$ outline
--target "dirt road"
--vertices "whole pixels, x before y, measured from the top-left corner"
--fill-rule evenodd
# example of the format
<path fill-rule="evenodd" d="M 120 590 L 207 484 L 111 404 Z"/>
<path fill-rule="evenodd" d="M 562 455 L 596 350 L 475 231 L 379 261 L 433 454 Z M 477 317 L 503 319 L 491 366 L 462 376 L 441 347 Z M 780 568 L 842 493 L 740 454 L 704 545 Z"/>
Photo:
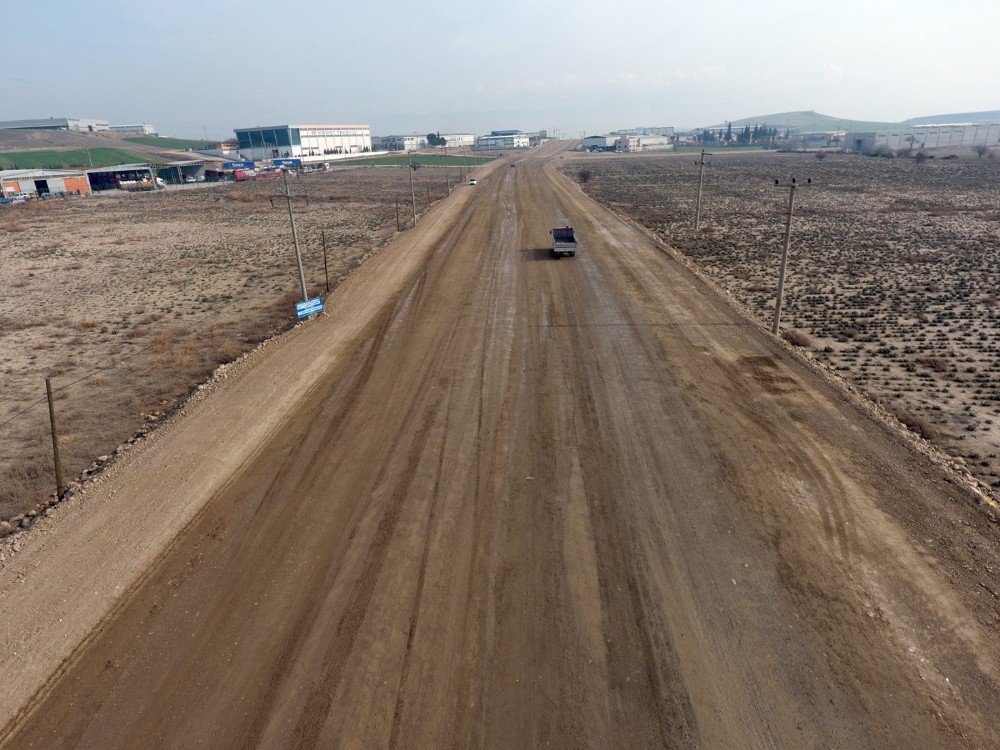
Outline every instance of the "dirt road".
<path fill-rule="evenodd" d="M 7 684 L 5 747 L 578 748 L 988 747 L 1000 745 L 1000 533 L 973 501 L 926 460 L 730 306 L 679 262 L 587 198 L 554 169 L 555 149 L 548 147 L 494 169 L 438 207 L 334 296 L 330 318 L 312 323 L 174 427 L 138 461 L 115 474 L 89 507 L 68 510 L 0 575 L 0 679 Z M 575 259 L 551 260 L 548 230 L 560 218 L 574 222 L 584 247 Z M 73 519 L 113 513 L 121 520 L 71 535 Z M 62 634 L 63 653 L 37 632 Z"/>

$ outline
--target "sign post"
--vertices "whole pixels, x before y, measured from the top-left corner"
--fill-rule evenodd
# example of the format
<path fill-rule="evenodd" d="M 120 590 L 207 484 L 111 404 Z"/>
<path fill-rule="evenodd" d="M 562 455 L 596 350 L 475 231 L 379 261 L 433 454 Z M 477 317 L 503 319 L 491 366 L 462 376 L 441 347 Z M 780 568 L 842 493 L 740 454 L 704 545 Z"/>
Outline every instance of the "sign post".
<path fill-rule="evenodd" d="M 318 297 L 305 300 L 296 304 L 296 311 L 298 319 L 304 319 L 316 314 L 324 313 L 324 305 L 322 297 Z"/>

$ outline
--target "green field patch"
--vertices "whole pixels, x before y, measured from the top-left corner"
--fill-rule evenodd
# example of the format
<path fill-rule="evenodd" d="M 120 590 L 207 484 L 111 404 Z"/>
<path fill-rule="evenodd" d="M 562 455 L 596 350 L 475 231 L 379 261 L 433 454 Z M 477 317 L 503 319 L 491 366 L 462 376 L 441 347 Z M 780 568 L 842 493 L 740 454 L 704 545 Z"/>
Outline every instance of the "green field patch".
<path fill-rule="evenodd" d="M 467 156 L 427 154 L 401 154 L 398 155 L 363 157 L 330 161 L 331 167 L 348 166 L 399 166 L 411 163 L 416 163 L 422 166 L 475 166 L 487 163 L 495 157 L 481 156 Z"/>
<path fill-rule="evenodd" d="M 101 147 L 88 149 L 44 149 L 24 151 L 0 152 L 0 169 L 40 169 L 51 168 L 56 169 L 102 167 L 133 163 L 151 163 L 148 155 L 123 149 Z"/>
<path fill-rule="evenodd" d="M 720 154 L 742 152 L 762 151 L 765 149 L 761 146 L 735 146 L 727 147 L 723 145 L 710 143 L 703 146 L 684 145 L 675 147 L 674 153 L 699 153 L 703 149 L 710 152 Z"/>
<path fill-rule="evenodd" d="M 152 147 L 176 150 L 199 150 L 214 149 L 218 147 L 218 142 L 211 142 L 200 140 L 194 140 L 164 137 L 146 136 L 137 136 L 124 139 L 128 142 Z"/>

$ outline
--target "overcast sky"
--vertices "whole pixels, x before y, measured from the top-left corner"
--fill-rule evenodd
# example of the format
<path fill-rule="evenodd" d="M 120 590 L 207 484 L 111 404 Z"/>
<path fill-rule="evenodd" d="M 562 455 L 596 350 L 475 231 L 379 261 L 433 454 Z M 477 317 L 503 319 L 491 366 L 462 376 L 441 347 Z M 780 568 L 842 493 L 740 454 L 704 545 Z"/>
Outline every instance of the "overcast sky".
<path fill-rule="evenodd" d="M 571 136 L 637 125 L 696 126 L 774 112 L 809 109 L 843 118 L 896 121 L 916 116 L 1000 108 L 1000 0 L 838 0 L 826 3 L 797 0 L 634 0 L 627 2 L 497 0 L 493 2 L 325 2 L 321 0 L 162 0 L 158 1 L 0 0 L 0 119 L 61 116 L 102 118 L 116 123 L 151 122 L 165 135 L 232 137 L 232 128 L 259 124 L 369 122 L 376 133 L 556 128 Z"/>

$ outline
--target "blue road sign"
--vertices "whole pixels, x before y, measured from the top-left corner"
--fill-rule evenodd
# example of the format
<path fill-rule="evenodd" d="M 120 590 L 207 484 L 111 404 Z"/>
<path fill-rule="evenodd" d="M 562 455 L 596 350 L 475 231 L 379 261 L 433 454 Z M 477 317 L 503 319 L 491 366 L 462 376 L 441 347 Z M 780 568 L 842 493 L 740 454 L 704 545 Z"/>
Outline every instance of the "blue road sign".
<path fill-rule="evenodd" d="M 324 312 L 323 298 L 317 297 L 296 304 L 296 310 L 298 319 L 306 318 L 312 315 Z"/>
<path fill-rule="evenodd" d="M 222 163 L 223 169 L 230 170 L 253 169 L 256 162 L 247 160 L 248 161 L 231 161 Z"/>
<path fill-rule="evenodd" d="M 285 158 L 283 159 L 273 159 L 271 163 L 275 166 L 301 166 L 302 162 L 300 158 Z"/>

